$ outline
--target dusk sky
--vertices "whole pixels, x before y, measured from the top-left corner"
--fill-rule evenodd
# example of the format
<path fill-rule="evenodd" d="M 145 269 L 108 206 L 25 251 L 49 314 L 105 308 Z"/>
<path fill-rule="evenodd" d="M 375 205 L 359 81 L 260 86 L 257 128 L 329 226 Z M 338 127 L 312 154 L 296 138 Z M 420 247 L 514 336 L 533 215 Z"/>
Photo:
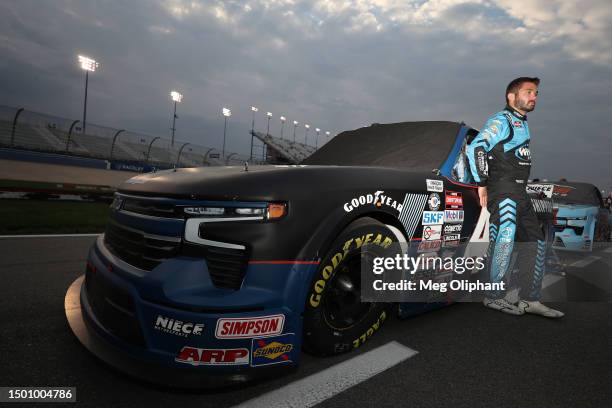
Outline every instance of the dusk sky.
<path fill-rule="evenodd" d="M 594 183 L 608 191 L 612 188 L 612 137 L 612 4 L 607 0 L 578 1 L 478 0 L 356 0 L 138 1 L 2 0 L 0 8 L 0 105 L 19 107 L 69 118 L 82 116 L 84 76 L 76 61 L 79 53 L 99 60 L 99 70 L 90 76 L 88 120 L 92 123 L 143 132 L 155 136 L 169 137 L 173 107 L 168 93 L 175 88 L 185 96 L 178 108 L 177 139 L 220 149 L 223 135 L 222 106 L 232 110 L 228 131 L 228 150 L 249 153 L 251 105 L 257 106 L 256 129 L 265 132 L 266 111 L 272 112 L 271 133 L 279 136 L 281 114 L 288 118 L 284 135 L 292 138 L 293 120 L 299 121 L 298 140 L 304 140 L 304 123 L 311 124 L 309 144 L 314 144 L 314 127 L 335 133 L 371 124 L 424 120 L 462 121 L 479 129 L 488 116 L 504 107 L 504 87 L 517 76 L 539 76 L 542 81 L 537 109 L 529 115 L 534 177 L 553 179 L 561 177 Z"/>

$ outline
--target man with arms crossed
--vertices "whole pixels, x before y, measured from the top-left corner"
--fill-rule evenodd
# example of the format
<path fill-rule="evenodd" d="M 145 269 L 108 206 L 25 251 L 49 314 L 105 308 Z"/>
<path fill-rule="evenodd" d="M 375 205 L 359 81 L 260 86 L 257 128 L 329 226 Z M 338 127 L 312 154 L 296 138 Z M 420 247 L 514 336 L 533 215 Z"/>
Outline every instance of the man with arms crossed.
<path fill-rule="evenodd" d="M 525 190 L 531 167 L 531 159 L 529 147 L 530 137 L 526 113 L 534 110 L 538 94 L 539 78 L 521 77 L 510 82 L 506 89 L 506 108 L 490 117 L 481 131 L 468 146 L 467 153 L 471 172 L 478 185 L 478 193 L 481 206 L 487 208 L 490 214 L 490 242 L 489 251 L 490 279 L 492 283 L 498 283 L 502 281 L 508 269 L 515 241 L 522 243 L 521 252 L 519 257 L 520 281 L 519 303 L 514 304 L 507 300 L 502 292 L 489 292 L 483 302 L 485 306 L 510 314 L 519 315 L 531 313 L 553 318 L 563 317 L 563 313 L 539 302 L 544 269 L 545 242 L 529 197 Z"/>

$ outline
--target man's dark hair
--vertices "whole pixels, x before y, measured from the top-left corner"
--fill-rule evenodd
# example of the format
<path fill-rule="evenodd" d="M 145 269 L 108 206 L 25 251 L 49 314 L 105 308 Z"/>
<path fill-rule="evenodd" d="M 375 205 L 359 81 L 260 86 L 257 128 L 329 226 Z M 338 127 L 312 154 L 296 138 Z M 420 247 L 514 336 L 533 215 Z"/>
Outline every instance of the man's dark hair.
<path fill-rule="evenodd" d="M 507 95 L 510 93 L 517 93 L 523 83 L 527 83 L 525 82 L 536 84 L 534 85 L 539 86 L 541 80 L 537 77 L 520 77 L 511 81 L 507 86 L 505 96 L 507 106 L 509 102 Z"/>

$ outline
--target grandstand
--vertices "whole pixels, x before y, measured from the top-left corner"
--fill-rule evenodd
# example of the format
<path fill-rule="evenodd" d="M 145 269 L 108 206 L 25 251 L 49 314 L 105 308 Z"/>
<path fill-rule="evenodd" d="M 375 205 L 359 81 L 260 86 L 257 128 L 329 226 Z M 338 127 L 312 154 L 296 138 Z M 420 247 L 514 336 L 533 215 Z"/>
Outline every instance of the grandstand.
<path fill-rule="evenodd" d="M 251 134 L 267 146 L 266 153 L 267 161 L 278 164 L 297 164 L 316 151 L 315 147 L 296 142 L 292 142 L 288 140 L 271 136 L 257 131 L 252 131 Z"/>

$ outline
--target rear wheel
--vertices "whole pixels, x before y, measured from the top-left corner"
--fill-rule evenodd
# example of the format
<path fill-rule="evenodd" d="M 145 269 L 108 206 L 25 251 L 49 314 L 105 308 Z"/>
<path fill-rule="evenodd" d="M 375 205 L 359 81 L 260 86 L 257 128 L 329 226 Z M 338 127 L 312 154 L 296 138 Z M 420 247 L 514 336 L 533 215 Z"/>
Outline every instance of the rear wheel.
<path fill-rule="evenodd" d="M 334 241 L 321 263 L 310 285 L 304 312 L 304 347 L 306 351 L 320 355 L 338 354 L 349 351 L 362 345 L 375 333 L 389 316 L 390 303 L 361 302 L 361 264 L 363 259 L 379 256 L 387 256 L 392 244 L 398 242 L 398 238 L 391 229 L 375 219 L 367 217 L 357 220 L 349 225 Z"/>

